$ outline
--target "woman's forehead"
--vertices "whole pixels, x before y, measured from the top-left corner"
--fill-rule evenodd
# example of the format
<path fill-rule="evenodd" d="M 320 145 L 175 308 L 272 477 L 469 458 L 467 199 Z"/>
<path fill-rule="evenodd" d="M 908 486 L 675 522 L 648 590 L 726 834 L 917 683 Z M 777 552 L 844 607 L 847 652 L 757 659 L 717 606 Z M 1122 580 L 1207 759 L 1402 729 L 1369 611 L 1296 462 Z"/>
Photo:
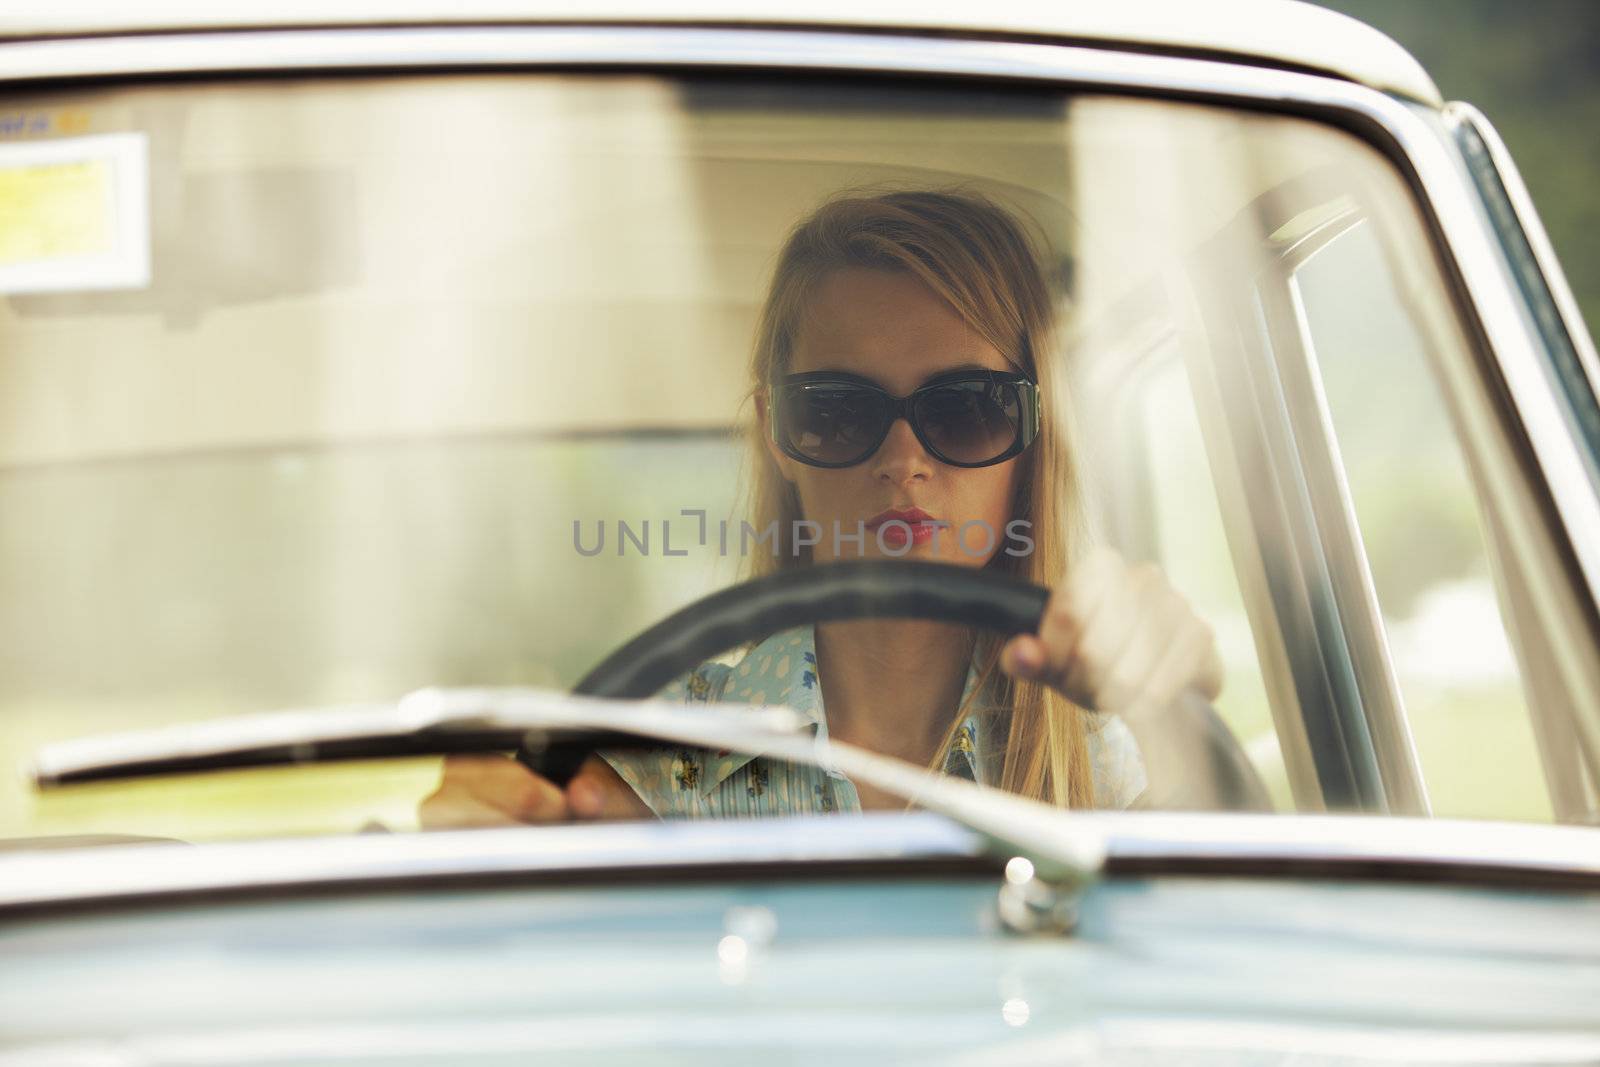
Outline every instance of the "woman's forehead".
<path fill-rule="evenodd" d="M 848 267 L 831 273 L 817 284 L 800 319 L 789 372 L 836 370 L 865 375 L 892 389 L 909 390 L 935 374 L 966 368 L 1006 370 L 1012 367 L 1000 351 L 982 337 L 945 301 L 914 275 Z"/>

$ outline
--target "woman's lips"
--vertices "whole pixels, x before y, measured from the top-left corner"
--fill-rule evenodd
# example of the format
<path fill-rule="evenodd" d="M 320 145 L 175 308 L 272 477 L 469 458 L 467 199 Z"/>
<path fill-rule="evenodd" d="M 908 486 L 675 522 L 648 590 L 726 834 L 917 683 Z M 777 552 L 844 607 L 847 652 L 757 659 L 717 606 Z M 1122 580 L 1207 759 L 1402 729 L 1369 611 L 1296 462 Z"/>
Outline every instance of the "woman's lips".
<path fill-rule="evenodd" d="M 909 539 L 912 544 L 919 545 L 927 543 L 933 536 L 936 526 L 930 523 L 909 524 L 909 531 L 898 524 L 884 528 L 878 533 L 885 545 L 896 547 L 903 546 Z"/>
<path fill-rule="evenodd" d="M 932 539 L 935 533 L 943 524 L 920 508 L 889 509 L 873 517 L 866 525 L 886 546 L 900 547 L 909 542 L 915 545 L 925 544 Z"/>

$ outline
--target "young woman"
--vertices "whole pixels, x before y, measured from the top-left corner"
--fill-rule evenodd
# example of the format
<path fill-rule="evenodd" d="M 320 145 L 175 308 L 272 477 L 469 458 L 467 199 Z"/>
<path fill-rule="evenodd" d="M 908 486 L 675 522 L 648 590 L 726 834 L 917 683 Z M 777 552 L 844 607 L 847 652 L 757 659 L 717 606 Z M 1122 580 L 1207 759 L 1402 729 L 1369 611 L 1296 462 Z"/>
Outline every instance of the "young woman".
<path fill-rule="evenodd" d="M 1059 411 L 1053 300 L 1035 243 L 1016 217 L 983 196 L 951 190 L 836 197 L 796 226 L 782 249 L 761 318 L 750 380 L 759 428 L 754 458 L 754 528 L 777 524 L 777 550 L 753 555 L 757 572 L 857 558 L 923 559 L 1008 572 L 1053 589 L 1040 630 L 1005 641 L 940 622 L 894 620 L 834 622 L 780 633 L 753 647 L 737 665 L 705 664 L 664 691 L 666 698 L 791 704 L 828 736 L 1065 807 L 1129 806 L 1147 784 L 1137 747 L 1119 715 L 1150 717 L 1188 688 L 1214 699 L 1222 676 L 1211 632 L 1152 565 L 1129 566 L 1109 550 L 1079 551 L 1078 484 Z M 425 826 L 479 825 L 589 817 L 750 815 L 904 807 L 903 802 L 827 771 L 738 754 L 665 749 L 647 754 L 610 753 L 590 760 L 564 791 L 504 758 L 453 758 L 420 813 Z"/>

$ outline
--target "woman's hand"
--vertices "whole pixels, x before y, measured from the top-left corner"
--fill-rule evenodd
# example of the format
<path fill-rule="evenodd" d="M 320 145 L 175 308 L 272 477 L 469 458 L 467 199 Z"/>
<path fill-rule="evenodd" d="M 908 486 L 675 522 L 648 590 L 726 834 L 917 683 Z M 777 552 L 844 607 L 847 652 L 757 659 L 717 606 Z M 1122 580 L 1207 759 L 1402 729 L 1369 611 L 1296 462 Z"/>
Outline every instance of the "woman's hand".
<path fill-rule="evenodd" d="M 423 829 L 446 829 L 570 821 L 641 818 L 651 814 L 649 808 L 604 759 L 591 755 L 564 790 L 512 758 L 500 756 L 454 756 L 445 758 L 440 786 L 420 803 L 419 820 Z"/>
<path fill-rule="evenodd" d="M 1051 595 L 1037 634 L 1013 636 L 1002 651 L 1001 666 L 1014 677 L 1047 683 L 1084 707 L 1136 719 L 1165 710 L 1187 688 L 1213 701 L 1220 693 L 1223 671 L 1213 632 L 1154 564 L 1129 565 L 1117 552 L 1101 547 L 1090 554 Z"/>

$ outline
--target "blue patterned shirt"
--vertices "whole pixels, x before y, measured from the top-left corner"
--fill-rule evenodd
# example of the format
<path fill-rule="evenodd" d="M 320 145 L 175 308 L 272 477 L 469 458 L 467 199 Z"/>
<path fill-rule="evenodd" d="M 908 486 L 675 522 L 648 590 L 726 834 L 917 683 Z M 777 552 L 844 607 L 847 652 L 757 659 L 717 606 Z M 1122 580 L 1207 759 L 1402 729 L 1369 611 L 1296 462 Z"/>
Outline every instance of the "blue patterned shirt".
<path fill-rule="evenodd" d="M 829 812 L 858 812 L 862 809 L 854 785 L 835 769 L 796 764 L 755 754 L 681 747 L 600 753 L 657 815 L 664 817 L 750 817 Z M 775 634 L 751 649 L 736 665 L 708 661 L 666 686 L 659 699 L 696 704 L 723 701 L 792 707 L 810 721 L 815 736 L 826 739 L 827 727 L 816 663 L 813 626 L 808 625 Z M 1146 788 L 1145 768 L 1129 728 L 1114 715 L 1091 715 L 1087 742 L 1097 806 L 1125 808 Z M 982 726 L 992 708 L 980 699 L 970 709 L 953 739 L 945 772 L 992 785 L 1001 752 L 988 752 Z M 976 666 L 970 666 L 959 706 L 965 707 L 977 680 Z"/>

